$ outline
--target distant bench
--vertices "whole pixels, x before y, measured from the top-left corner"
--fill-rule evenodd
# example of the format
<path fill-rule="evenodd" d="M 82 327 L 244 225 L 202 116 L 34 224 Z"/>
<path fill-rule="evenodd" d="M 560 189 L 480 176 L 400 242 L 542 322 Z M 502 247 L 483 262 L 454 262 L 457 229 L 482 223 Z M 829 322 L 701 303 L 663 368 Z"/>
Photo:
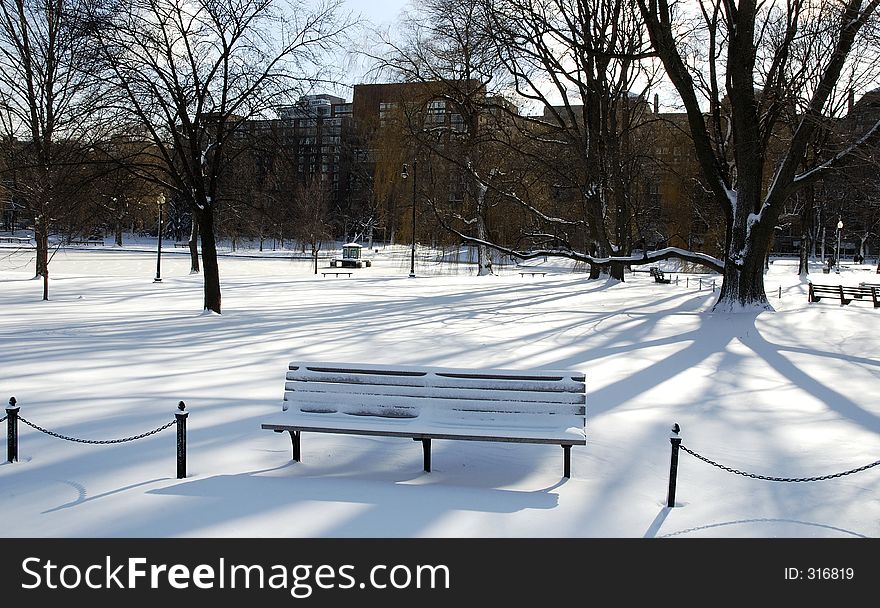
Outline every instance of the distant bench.
<path fill-rule="evenodd" d="M 96 245 L 104 246 L 104 240 L 90 239 L 72 239 L 67 242 L 72 245 Z"/>
<path fill-rule="evenodd" d="M 542 271 L 525 271 L 523 272 L 519 272 L 520 276 L 530 275 L 532 276 L 539 275 L 539 273 L 542 277 L 546 275 L 546 272 Z"/>
<path fill-rule="evenodd" d="M 872 300 L 874 308 L 880 308 L 880 286 L 870 286 L 863 284 L 857 287 L 852 286 L 832 285 L 821 285 L 810 282 L 808 285 L 808 302 L 819 302 L 823 297 L 830 296 L 839 299 L 841 305 L 847 305 L 855 299 L 869 298 Z"/>
<path fill-rule="evenodd" d="M 30 244 L 30 238 L 19 237 L 5 236 L 0 236 L 0 242 L 8 243 L 23 244 Z"/>
<path fill-rule="evenodd" d="M 175 248 L 189 248 L 189 243 L 187 242 L 175 242 L 174 245 Z"/>
<path fill-rule="evenodd" d="M 424 471 L 431 471 L 431 439 L 439 439 L 547 444 L 560 445 L 564 451 L 564 477 L 570 477 L 570 449 L 572 445 L 585 445 L 585 375 L 575 371 L 463 369 L 369 364 L 291 362 L 287 371 L 282 413 L 260 425 L 264 429 L 290 433 L 294 461 L 301 461 L 301 432 L 310 432 L 403 437 L 423 442 Z"/>
<path fill-rule="evenodd" d="M 328 275 L 333 275 L 337 276 L 342 275 L 346 275 L 351 276 L 353 272 L 321 272 L 322 276 L 326 277 Z"/>
<path fill-rule="evenodd" d="M 654 279 L 656 283 L 660 283 L 667 284 L 671 283 L 671 279 L 666 278 L 663 272 L 659 268 L 655 267 L 650 267 L 650 274 Z"/>

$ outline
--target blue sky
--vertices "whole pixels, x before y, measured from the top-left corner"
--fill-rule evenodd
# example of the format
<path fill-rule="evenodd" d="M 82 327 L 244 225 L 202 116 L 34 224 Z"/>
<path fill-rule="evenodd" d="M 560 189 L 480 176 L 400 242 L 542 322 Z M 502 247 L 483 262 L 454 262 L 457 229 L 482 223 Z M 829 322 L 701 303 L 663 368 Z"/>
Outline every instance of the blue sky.
<path fill-rule="evenodd" d="M 377 24 L 394 21 L 400 11 L 410 1 L 406 0 L 344 0 L 347 7 L 354 13 L 359 13 L 365 18 Z"/>
<path fill-rule="evenodd" d="M 355 38 L 348 50 L 354 52 L 347 55 L 344 53 L 340 54 L 338 60 L 347 75 L 343 79 L 349 86 L 335 86 L 327 84 L 321 85 L 320 89 L 313 92 L 331 93 L 351 101 L 352 91 L 350 85 L 368 81 L 364 73 L 367 61 L 364 57 L 358 58 L 356 51 L 358 47 L 365 44 L 369 46 L 368 38 L 361 38 L 368 35 L 367 30 L 372 25 L 381 28 L 393 24 L 399 16 L 402 9 L 409 4 L 411 0 L 343 0 L 342 12 L 350 11 L 354 17 L 361 19 L 365 29 L 356 31 Z"/>

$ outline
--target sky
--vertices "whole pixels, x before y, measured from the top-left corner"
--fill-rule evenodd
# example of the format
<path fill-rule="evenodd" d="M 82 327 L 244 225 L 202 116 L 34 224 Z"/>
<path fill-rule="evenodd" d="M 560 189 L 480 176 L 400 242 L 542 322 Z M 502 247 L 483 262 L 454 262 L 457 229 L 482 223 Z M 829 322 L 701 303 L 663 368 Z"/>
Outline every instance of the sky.
<path fill-rule="evenodd" d="M 350 52 L 337 58 L 337 64 L 343 67 L 345 85 L 336 86 L 325 86 L 318 92 L 334 94 L 350 101 L 353 93 L 351 85 L 368 82 L 370 78 L 366 75 L 367 67 L 363 58 L 357 56 L 357 50 L 362 47 L 369 46 L 369 30 L 373 28 L 385 29 L 389 27 L 396 21 L 404 7 L 410 4 L 410 0 L 343 0 L 340 13 L 350 12 L 352 17 L 359 20 L 364 25 L 347 50 Z"/>
<path fill-rule="evenodd" d="M 388 23 L 393 22 L 402 8 L 409 3 L 409 0 L 345 0 L 346 7 L 354 13 L 359 13 L 365 18 L 377 24 Z"/>

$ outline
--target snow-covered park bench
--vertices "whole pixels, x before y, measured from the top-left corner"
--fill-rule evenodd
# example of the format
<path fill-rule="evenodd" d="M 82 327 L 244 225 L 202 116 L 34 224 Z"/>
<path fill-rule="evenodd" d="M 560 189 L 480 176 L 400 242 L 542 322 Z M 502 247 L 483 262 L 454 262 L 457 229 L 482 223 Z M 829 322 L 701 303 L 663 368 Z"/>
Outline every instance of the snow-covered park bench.
<path fill-rule="evenodd" d="M 660 269 L 656 267 L 651 267 L 649 271 L 651 275 L 654 279 L 656 283 L 662 283 L 667 284 L 671 283 L 671 279 L 665 277 L 664 273 Z"/>
<path fill-rule="evenodd" d="M 431 471 L 431 441 L 435 439 L 547 444 L 563 446 L 564 454 L 564 477 L 570 477 L 570 447 L 585 444 L 585 375 L 576 371 L 465 369 L 367 364 L 291 362 L 287 373 L 282 412 L 261 424 L 263 429 L 289 433 L 293 446 L 293 460 L 301 461 L 301 433 L 311 432 L 399 437 L 422 441 L 425 472 Z"/>
<path fill-rule="evenodd" d="M 21 244 L 30 244 L 30 238 L 17 237 L 9 236 L 0 236 L 0 242 L 6 243 Z"/>
<path fill-rule="evenodd" d="M 874 308 L 880 308 L 880 290 L 876 287 L 861 285 L 857 287 L 837 285 L 823 285 L 810 282 L 808 285 L 808 302 L 818 302 L 824 297 L 829 296 L 839 300 L 841 305 L 847 305 L 854 299 L 870 299 L 873 303 Z"/>

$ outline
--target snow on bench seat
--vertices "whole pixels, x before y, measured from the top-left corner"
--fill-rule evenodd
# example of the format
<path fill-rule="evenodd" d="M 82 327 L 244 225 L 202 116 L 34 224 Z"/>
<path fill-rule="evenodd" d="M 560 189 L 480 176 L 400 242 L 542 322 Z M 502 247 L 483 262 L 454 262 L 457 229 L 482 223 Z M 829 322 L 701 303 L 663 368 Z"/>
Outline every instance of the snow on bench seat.
<path fill-rule="evenodd" d="M 287 371 L 282 412 L 262 423 L 263 429 L 290 433 L 295 460 L 300 461 L 300 435 L 302 431 L 404 437 L 423 441 L 425 471 L 430 471 L 430 439 L 514 442 L 562 445 L 565 451 L 564 474 L 570 477 L 570 446 L 585 445 L 585 378 L 582 373 L 568 370 L 510 370 L 379 365 L 319 362 L 311 363 L 291 362 Z"/>

